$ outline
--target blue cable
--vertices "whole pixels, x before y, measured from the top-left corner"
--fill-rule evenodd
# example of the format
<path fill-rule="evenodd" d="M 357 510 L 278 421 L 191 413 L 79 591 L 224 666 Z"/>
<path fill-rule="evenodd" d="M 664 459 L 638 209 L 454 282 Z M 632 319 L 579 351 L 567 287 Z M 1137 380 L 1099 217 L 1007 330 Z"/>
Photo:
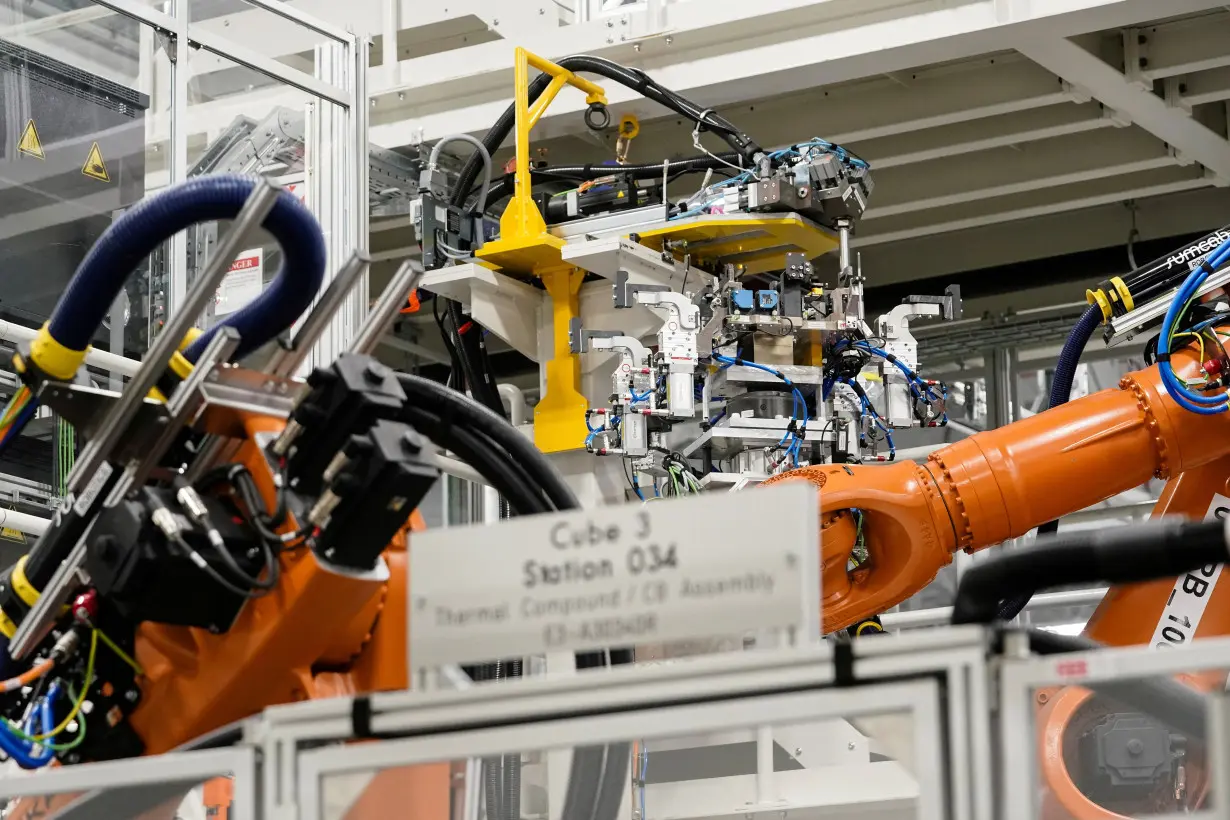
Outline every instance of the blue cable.
<path fill-rule="evenodd" d="M 864 393 L 860 391 L 855 391 L 859 397 L 863 414 L 870 414 L 875 424 L 884 433 L 886 441 L 889 447 L 890 459 L 895 460 L 896 453 L 895 446 L 891 431 L 883 422 L 878 413 L 869 401 Z M 853 389 L 853 382 L 849 378 L 843 381 Z"/>
<path fill-rule="evenodd" d="M 260 180 L 237 175 L 212 175 L 187 180 L 141 201 L 109 226 L 83 259 L 49 319 L 48 330 L 53 339 L 71 350 L 85 350 L 120 290 L 137 266 L 166 240 L 195 223 L 235 219 Z M 285 260 L 274 281 L 252 302 L 200 336 L 183 351 L 188 361 L 195 361 L 221 325 L 233 326 L 241 335 L 241 343 L 233 358 L 240 359 L 290 327 L 311 304 L 325 276 L 326 254 L 324 238 L 316 218 L 292 195 L 282 190 L 262 225 L 277 239 Z"/>
<path fill-rule="evenodd" d="M 37 754 L 32 753 L 35 744 L 14 735 L 7 721 L 0 720 L 0 748 L 23 769 L 36 769 L 47 765 L 54 758 L 54 750 L 46 746 Z M 60 684 L 57 680 L 51 686 L 38 707 L 33 710 L 26 728 L 28 733 L 37 736 L 53 729 L 55 725 L 53 706 L 60 693 Z"/>
<path fill-rule="evenodd" d="M 1180 312 L 1195 295 L 1207 279 L 1210 271 L 1222 266 L 1230 257 L 1230 240 L 1226 240 L 1208 255 L 1203 265 L 1195 270 L 1178 289 L 1167 310 L 1159 339 L 1159 356 L 1167 357 L 1158 361 L 1159 371 L 1168 394 L 1183 409 L 1202 415 L 1217 415 L 1230 409 L 1230 401 L 1225 394 L 1209 396 L 1191 390 L 1179 380 L 1169 359 L 1171 339 Z"/>
<path fill-rule="evenodd" d="M 769 374 L 779 379 L 792 390 L 792 422 L 803 422 L 805 434 L 806 418 L 806 401 L 802 394 L 790 379 L 780 372 L 772 368 L 755 362 L 729 357 L 713 352 L 712 359 L 722 364 L 724 369 L 739 363 L 743 365 Z M 793 466 L 798 467 L 798 457 L 804 437 L 797 431 L 788 429 L 779 441 L 777 446 L 781 447 L 788 439 L 792 439 L 790 447 L 787 448 L 786 455 L 791 458 Z"/>
<path fill-rule="evenodd" d="M 641 812 L 640 814 L 641 820 L 645 820 L 646 816 L 645 801 L 645 796 L 646 786 L 645 782 L 647 775 L 648 753 L 644 743 L 641 744 L 642 762 L 640 776 L 640 794 Z"/>
<path fill-rule="evenodd" d="M 891 357 L 887 351 L 871 345 L 864 340 L 853 342 L 853 346 L 871 353 L 890 362 L 900 370 L 906 377 L 910 384 L 912 393 L 918 398 L 922 398 L 918 392 L 918 387 L 922 387 L 929 398 L 936 398 L 930 386 L 895 356 Z M 850 344 L 848 340 L 840 340 L 835 349 L 839 351 L 845 346 Z"/>
<path fill-rule="evenodd" d="M 632 487 L 636 495 L 642 502 L 646 501 L 637 481 L 634 476 L 632 483 Z"/>
<path fill-rule="evenodd" d="M 665 383 L 665 377 L 659 377 L 659 379 L 654 387 L 642 394 L 638 394 L 633 390 L 630 389 L 631 401 L 633 403 L 644 401 Z"/>

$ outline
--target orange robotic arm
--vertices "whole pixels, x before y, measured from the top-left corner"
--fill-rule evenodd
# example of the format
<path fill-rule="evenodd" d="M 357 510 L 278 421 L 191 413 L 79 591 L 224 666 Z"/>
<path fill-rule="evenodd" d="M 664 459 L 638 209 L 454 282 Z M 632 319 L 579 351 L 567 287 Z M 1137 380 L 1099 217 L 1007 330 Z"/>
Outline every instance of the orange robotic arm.
<path fill-rule="evenodd" d="M 1167 396 L 1156 367 L 1125 375 L 1117 389 L 1107 390 L 998 429 L 977 434 L 933 453 L 925 464 L 900 463 L 889 466 L 822 465 L 785 473 L 765 483 L 805 479 L 821 490 L 823 626 L 828 633 L 887 610 L 926 586 L 958 550 L 973 552 L 1024 534 L 1036 526 L 1104 500 L 1153 478 L 1170 478 L 1210 465 L 1230 452 L 1230 414 L 1206 416 L 1183 411 Z M 853 572 L 846 571 L 857 533 L 852 509 L 861 510 L 869 559 Z M 1174 353 L 1173 365 L 1181 375 L 1199 366 L 1191 350 Z M 1226 481 L 1222 472 L 1219 481 L 1200 496 L 1204 501 Z"/>

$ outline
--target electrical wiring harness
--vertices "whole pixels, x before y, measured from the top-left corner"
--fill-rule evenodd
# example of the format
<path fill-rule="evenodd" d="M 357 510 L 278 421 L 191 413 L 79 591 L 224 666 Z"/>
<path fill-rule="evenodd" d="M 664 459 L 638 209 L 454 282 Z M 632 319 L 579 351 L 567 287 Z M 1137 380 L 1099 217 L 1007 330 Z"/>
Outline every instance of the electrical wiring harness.
<path fill-rule="evenodd" d="M 1218 388 L 1218 384 L 1210 379 L 1198 385 L 1198 390 L 1175 374 L 1170 359 L 1175 339 L 1187 336 L 1195 338 L 1202 347 L 1201 361 L 1204 361 L 1203 350 L 1204 340 L 1202 334 L 1212 323 L 1198 325 L 1190 331 L 1182 332 L 1178 330 L 1179 323 L 1197 299 L 1200 288 L 1211 274 L 1230 260 L 1230 240 L 1226 240 L 1210 253 L 1177 290 L 1166 313 L 1157 345 L 1156 359 L 1166 391 L 1181 408 L 1202 415 L 1214 415 L 1230 410 L 1230 398 L 1224 391 L 1214 396 L 1200 391 Z M 1213 342 L 1220 347 L 1220 342 L 1214 337 Z"/>
<path fill-rule="evenodd" d="M 799 466 L 799 453 L 806 436 L 806 426 L 808 418 L 808 410 L 805 398 L 794 383 L 780 371 L 774 368 L 744 359 L 739 356 L 729 357 L 713 352 L 712 359 L 725 367 L 738 366 L 746 366 L 769 374 L 779 379 L 790 389 L 792 398 L 792 417 L 786 431 L 778 443 L 779 448 L 785 446 L 784 458 L 788 458 L 794 467 Z"/>

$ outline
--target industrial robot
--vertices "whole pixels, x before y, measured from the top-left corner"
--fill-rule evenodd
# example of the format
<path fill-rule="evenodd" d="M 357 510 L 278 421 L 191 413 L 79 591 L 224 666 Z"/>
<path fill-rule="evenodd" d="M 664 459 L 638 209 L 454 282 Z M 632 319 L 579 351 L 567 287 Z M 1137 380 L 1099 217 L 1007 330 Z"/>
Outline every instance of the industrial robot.
<path fill-rule="evenodd" d="M 861 274 L 843 249 L 870 192 L 869 167 L 849 152 L 817 138 L 766 150 L 732 124 L 635 71 L 592 56 L 548 61 L 517 51 L 517 98 L 454 181 L 426 169 L 420 222 L 426 259 L 481 266 L 532 283 L 550 295 L 556 348 L 535 420 L 535 446 L 504 420 L 474 324 L 456 303 L 442 306 L 458 368 L 450 386 L 388 369 L 371 356 L 377 341 L 420 279 L 408 264 L 391 283 L 346 353 L 297 380 L 308 351 L 366 269 L 362 256 L 348 260 L 323 290 L 326 257 L 319 227 L 297 199 L 258 178 L 205 177 L 172 187 L 123 214 L 88 254 L 49 322 L 13 360 L 24 385 L 0 417 L 2 449 L 45 403 L 74 423 L 88 441 L 70 477 L 71 494 L 29 554 L 3 572 L 0 597 L 0 749 L 25 769 L 134 757 L 227 742 L 216 730 L 277 704 L 407 687 L 407 551 L 421 522 L 413 512 L 440 474 L 439 448 L 469 464 L 504 497 L 510 516 L 578 509 L 577 498 L 542 451 L 622 449 L 658 487 L 700 484 L 697 465 L 714 435 L 686 454 L 675 444 L 722 428 L 698 411 L 719 395 L 737 443 L 717 458 L 770 484 L 800 480 L 815 485 L 823 535 L 823 628 L 832 634 L 875 616 L 923 588 L 958 550 L 981 550 L 1157 477 L 1169 481 L 1157 513 L 1218 517 L 1230 470 L 1224 334 L 1230 314 L 1218 300 L 1230 246 L 1220 235 L 1203 250 L 1097 286 L 1060 362 L 1052 410 L 943 448 L 922 464 L 891 461 L 891 429 L 943 423 L 944 387 L 923 378 L 903 330 L 908 316 L 956 316 L 959 294 L 915 300 L 869 327 L 861 319 Z M 569 85 L 586 94 L 588 124 L 609 127 L 604 91 L 580 72 L 628 85 L 725 141 L 731 152 L 642 166 L 530 168 L 527 133 L 550 100 Z M 164 239 L 196 222 L 235 222 L 122 394 L 77 383 L 89 341 L 128 274 Z M 1053 693 L 1039 719 L 1050 744 L 1044 770 L 1054 816 L 1106 819 L 1157 806 L 1197 808 L 1208 791 L 1199 751 L 1177 743 L 1149 783 L 1093 783 L 1071 763 L 1110 709 L 1074 688 Z M 1213 565 L 1184 575 L 1112 588 L 1087 628 L 1087 637 L 1108 645 L 1180 643 L 1230 632 L 1230 596 Z M 616 298 L 665 318 L 656 352 L 629 335 L 578 323 L 577 289 L 589 273 L 544 217 L 615 216 L 605 272 Z M 259 299 L 202 334 L 191 329 L 249 229 L 260 224 L 284 247 L 284 268 Z M 1099 323 L 1111 334 L 1137 333 L 1162 321 L 1149 369 L 1125 375 L 1118 388 L 1064 403 L 1077 359 Z M 447 818 L 452 775 L 443 763 L 379 776 L 363 799 L 376 817 Z M 576 403 L 578 356 L 605 344 L 632 363 L 607 406 Z M 479 168 L 516 126 L 518 170 L 506 180 L 475 186 Z M 697 195 L 672 203 L 658 174 L 703 173 L 727 169 L 725 185 L 706 180 Z M 699 277 L 694 291 L 654 288 L 650 262 Z M 843 257 L 836 288 L 826 288 L 811 266 L 816 254 L 834 249 Z M 628 776 L 628 760 L 577 758 L 573 768 L 600 765 L 619 783 Z M 630 662 L 629 651 L 578 655 L 579 668 Z M 32 818 L 59 809 L 29 799 L 10 808 L 8 818 Z M 512 197 L 497 225 L 484 214 L 497 186 Z M 478 680 L 519 664 L 492 662 L 467 671 Z M 991 610 L 989 618 L 1009 617 L 1031 588 Z M 261 370 L 243 365 L 259 349 L 266 353 Z M 147 816 L 173 817 L 174 801 Z M 588 814 L 573 800 L 563 816 Z M 793 345 L 774 345 L 784 326 Z M 828 406 L 840 386 L 847 402 Z"/>

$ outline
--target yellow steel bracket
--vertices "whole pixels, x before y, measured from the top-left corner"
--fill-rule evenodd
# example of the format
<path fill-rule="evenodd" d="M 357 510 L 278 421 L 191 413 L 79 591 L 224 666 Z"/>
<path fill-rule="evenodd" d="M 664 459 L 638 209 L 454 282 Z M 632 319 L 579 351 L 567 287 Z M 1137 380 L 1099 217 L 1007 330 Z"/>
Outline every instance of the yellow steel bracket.
<path fill-rule="evenodd" d="M 534 274 L 536 266 L 558 264 L 563 241 L 547 233 L 545 220 L 533 201 L 530 168 L 530 132 L 559 92 L 568 84 L 585 93 L 588 104 L 606 104 L 606 94 L 600 86 L 518 46 L 516 50 L 515 77 L 515 136 L 516 164 L 513 195 L 501 217 L 500 238 L 483 246 L 478 253 L 479 257 L 514 273 Z M 528 99 L 529 73 L 530 66 L 552 77 L 550 84 L 531 107 Z"/>
<path fill-rule="evenodd" d="M 545 392 L 535 409 L 535 445 L 544 452 L 558 452 L 583 446 L 587 433 L 586 416 L 587 400 L 579 390 L 581 371 L 579 357 L 570 350 L 569 330 L 571 319 L 579 314 L 579 291 L 585 272 L 571 266 L 561 265 L 540 271 L 539 275 L 551 300 L 553 352 L 551 358 L 545 362 Z"/>
<path fill-rule="evenodd" d="M 546 365 L 546 391 L 535 410 L 535 444 L 545 453 L 582 447 L 587 434 L 585 419 L 587 403 L 580 391 L 580 362 L 570 350 L 568 334 L 572 319 L 579 314 L 578 295 L 583 273 L 562 260 L 563 239 L 548 234 L 544 218 L 533 201 L 530 168 L 530 132 L 559 92 L 568 84 L 585 93 L 587 104 L 607 104 L 604 89 L 556 64 L 518 47 L 515 53 L 515 131 L 516 165 L 513 195 L 501 218 L 500 238 L 481 247 L 476 256 L 508 273 L 540 277 L 552 302 L 554 353 Z M 551 82 L 532 106 L 529 100 L 530 67 L 551 76 Z"/>

